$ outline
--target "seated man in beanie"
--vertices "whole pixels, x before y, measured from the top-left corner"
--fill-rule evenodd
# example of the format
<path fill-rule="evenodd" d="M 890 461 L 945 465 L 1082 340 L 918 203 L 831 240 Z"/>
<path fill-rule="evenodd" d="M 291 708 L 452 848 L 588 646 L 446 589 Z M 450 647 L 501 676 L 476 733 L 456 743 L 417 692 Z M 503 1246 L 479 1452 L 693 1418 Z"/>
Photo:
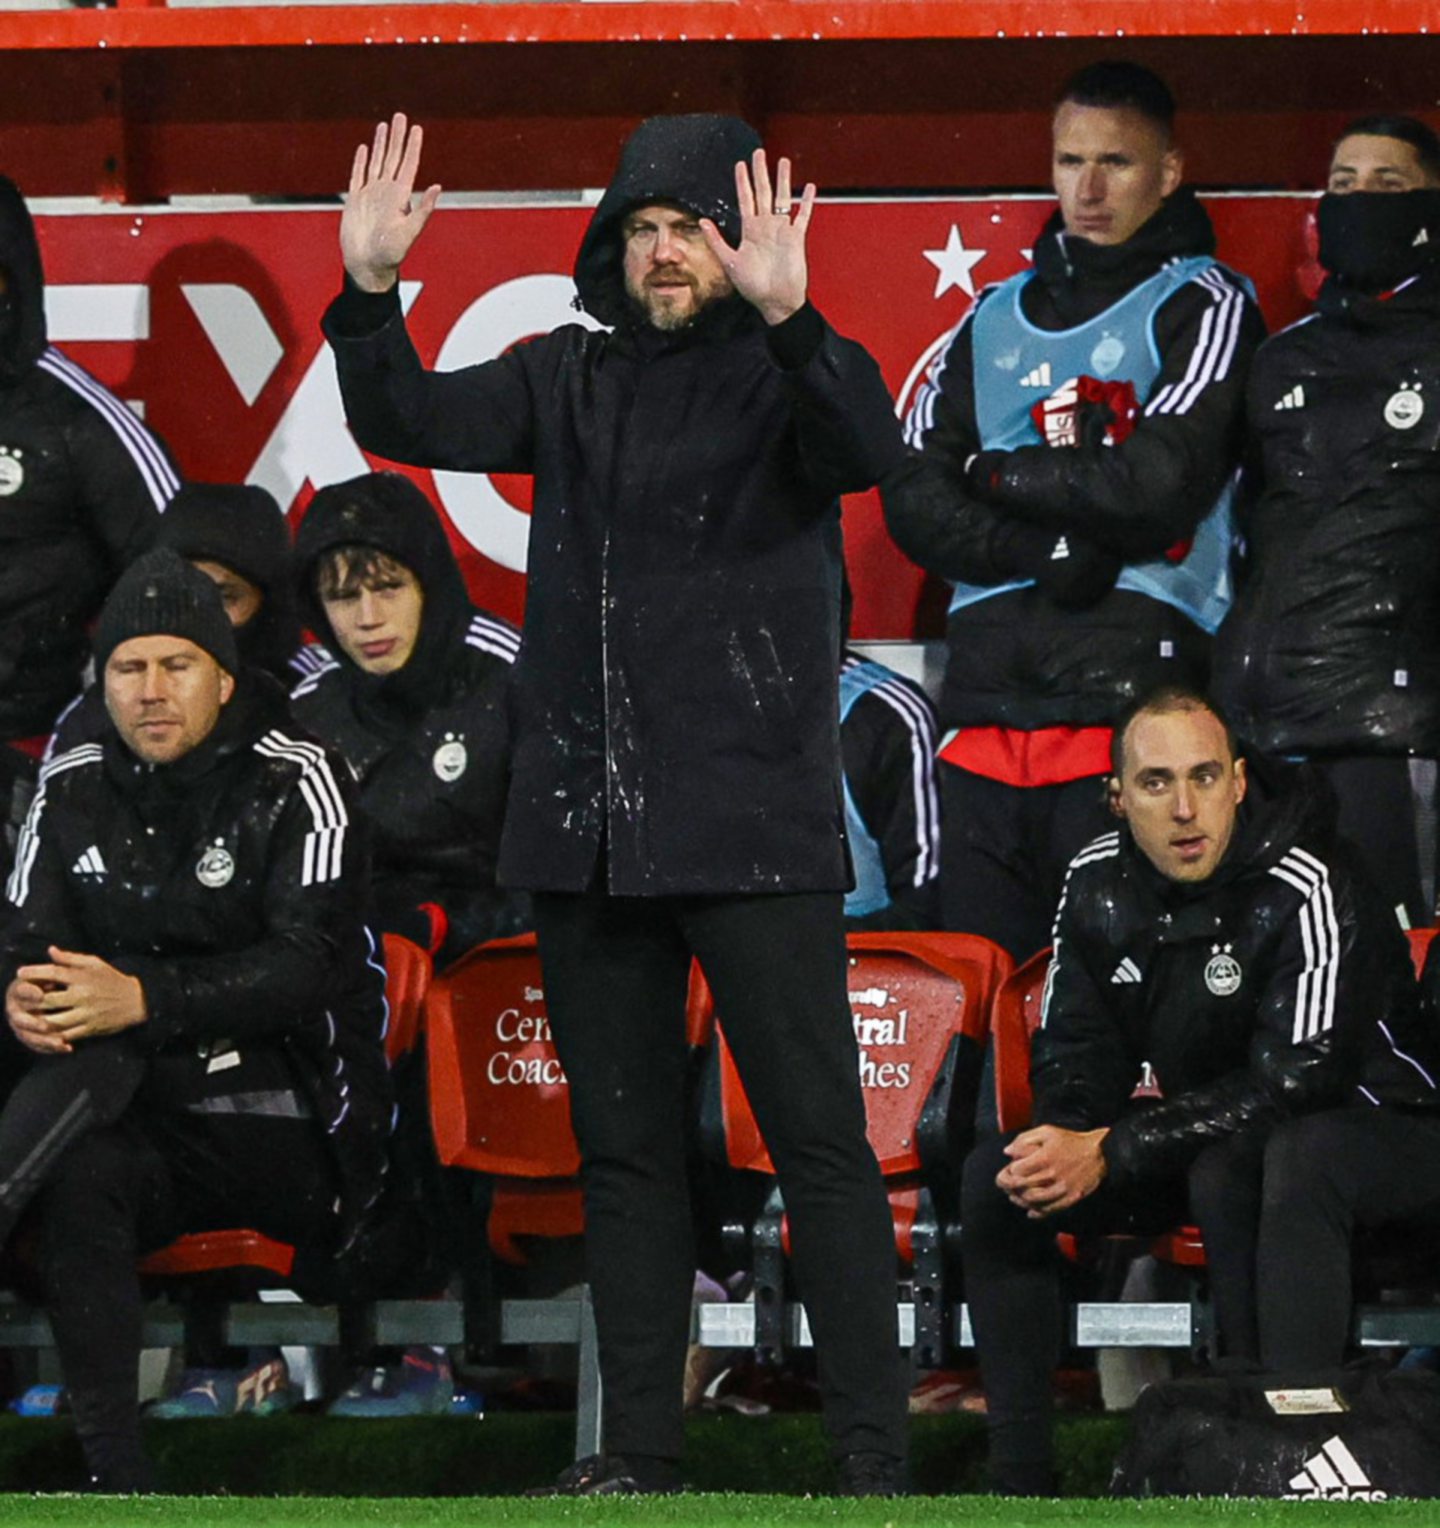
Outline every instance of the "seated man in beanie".
<path fill-rule="evenodd" d="M 391 1104 L 383 1047 L 383 974 L 365 918 L 368 866 L 345 767 L 290 722 L 282 704 L 240 670 L 232 629 L 213 583 L 169 550 L 155 550 L 127 569 L 104 607 L 94 641 L 111 727 L 102 740 L 56 755 L 45 768 L 22 834 L 7 892 L 13 912 L 0 953 L 10 1029 L 38 1058 L 0 1115 L 0 1233 L 8 1233 L 26 1202 L 37 1199 L 39 1273 L 88 1470 L 101 1488 L 139 1491 L 151 1483 L 139 1436 L 136 1394 L 142 1311 L 136 1257 L 186 1231 L 242 1225 L 318 1249 L 322 1265 L 351 1247 L 382 1186 Z"/>
<path fill-rule="evenodd" d="M 189 561 L 215 583 L 234 630 L 239 663 L 266 673 L 288 688 L 327 660 L 323 648 L 302 644 L 293 590 L 291 537 L 288 524 L 276 500 L 265 490 L 253 485 L 190 483 L 179 489 L 158 526 L 152 545 L 170 548 Z M 81 743 L 98 739 L 109 725 L 102 685 L 85 690 L 60 716 L 45 755 L 46 759 Z"/>

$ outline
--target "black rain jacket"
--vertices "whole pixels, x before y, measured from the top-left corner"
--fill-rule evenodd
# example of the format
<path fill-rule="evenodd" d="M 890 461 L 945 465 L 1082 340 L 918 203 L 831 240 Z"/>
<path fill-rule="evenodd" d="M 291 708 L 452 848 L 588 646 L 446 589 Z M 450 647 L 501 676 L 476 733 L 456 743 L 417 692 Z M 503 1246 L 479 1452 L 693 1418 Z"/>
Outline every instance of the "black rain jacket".
<path fill-rule="evenodd" d="M 1182 612 L 1142 594 L 1112 587 L 1124 563 L 1151 561 L 1192 535 L 1238 465 L 1245 374 L 1265 326 L 1252 297 L 1244 296 L 1233 348 L 1208 365 L 1218 300 L 1240 288 L 1235 276 L 1216 266 L 1224 287 L 1192 281 L 1164 302 L 1154 323 L 1162 364 L 1151 394 L 1198 372 L 1200 384 L 1187 411 L 1142 415 L 1129 438 L 1115 447 L 1035 445 L 988 453 L 983 492 L 967 466 L 983 450 L 977 423 L 971 310 L 948 345 L 935 398 L 918 397 L 906 431 L 915 451 L 881 487 L 888 529 L 899 547 L 919 566 L 943 578 L 984 586 L 1040 575 L 1040 584 L 988 598 L 953 613 L 947 627 L 949 657 L 940 706 L 942 726 L 996 725 L 1021 729 L 1107 724 L 1127 702 L 1160 682 L 1205 683 L 1211 639 Z M 1025 287 L 1021 304 L 1027 320 L 1041 330 L 1067 330 L 1097 317 L 1173 259 L 1213 253 L 1215 240 L 1209 217 L 1187 188 L 1180 188 L 1125 244 L 1105 248 L 1065 235 L 1057 212 L 1035 243 L 1036 278 Z M 1074 582 L 1066 589 L 1044 588 L 1055 538 L 1065 536 Z"/>
<path fill-rule="evenodd" d="M 1332 280 L 1322 291 L 1317 314 L 1275 335 L 1257 353 L 1248 388 L 1247 408 L 1256 491 L 1248 497 L 1241 524 L 1248 551 L 1236 604 L 1217 635 L 1214 685 L 1237 727 L 1268 751 L 1295 754 L 1440 754 L 1440 268 L 1433 264 L 1386 299 L 1349 292 Z"/>
<path fill-rule="evenodd" d="M 1327 786 L 1305 766 L 1265 766 L 1251 754 L 1250 788 L 1228 853 L 1209 880 L 1189 885 L 1168 880 L 1149 863 L 1124 825 L 1090 845 L 1072 861 L 1057 917 L 1050 983 L 1031 1055 L 1035 1122 L 1080 1130 L 1111 1126 L 1103 1148 L 1110 1171 L 1123 1178 L 1178 1175 L 1202 1149 L 1247 1128 L 1349 1103 L 1436 1109 L 1440 1054 L 1433 1022 L 1422 1019 L 1409 950 L 1394 915 L 1356 866 L 1351 850 L 1333 836 L 1334 805 Z M 1163 1098 L 1148 1106 L 1128 1103 L 1147 1062 Z"/>
<path fill-rule="evenodd" d="M 130 408 L 47 342 L 44 309 L 44 278 L 32 220 L 18 188 L 0 176 L 0 261 L 9 287 L 0 302 L 0 740 L 44 736 L 78 689 L 89 654 L 87 630 L 120 570 L 148 545 L 163 508 L 180 484 L 168 450 Z"/>
<path fill-rule="evenodd" d="M 295 1092 L 327 1134 L 341 1190 L 343 1245 L 381 1190 L 391 1117 L 390 1081 L 383 1048 L 385 1013 L 383 958 L 367 926 L 368 851 L 345 764 L 291 723 L 282 690 L 262 673 L 245 674 L 210 737 L 171 766 L 146 766 L 110 730 L 103 740 L 56 755 L 45 767 L 19 842 L 7 892 L 12 911 L 0 957 L 0 977 L 7 985 L 19 965 L 43 959 L 49 943 L 97 955 L 142 981 L 149 1018 L 126 1034 L 153 1059 L 140 1098 L 149 1107 L 216 1113 L 230 1105 L 251 1110 Z"/>
<path fill-rule="evenodd" d="M 890 397 L 869 353 L 834 333 L 810 305 L 773 330 L 739 296 L 710 305 L 690 328 L 663 334 L 632 313 L 622 287 L 620 221 L 627 207 L 663 198 L 712 213 L 734 234 L 733 162 L 757 141 L 732 118 L 656 118 L 633 135 L 582 244 L 575 271 L 580 300 L 612 333 L 571 325 L 515 347 L 495 361 L 444 375 L 424 371 L 406 334 L 397 297 L 345 292 L 325 317 L 350 424 L 364 447 L 394 461 L 464 471 L 534 474 L 526 620 L 517 671 L 518 727 L 500 867 L 504 884 L 573 893 L 591 886 L 602 846 L 610 892 L 629 895 L 842 890 L 849 884 L 838 756 L 839 595 L 842 561 L 839 495 L 871 487 L 903 451 Z"/>
<path fill-rule="evenodd" d="M 443 910 L 443 941 L 436 950 L 441 965 L 488 939 L 520 931 L 522 920 L 513 900 L 496 885 L 496 868 L 510 769 L 509 685 L 519 634 L 509 624 L 472 606 L 439 519 L 418 488 L 397 474 L 377 474 L 324 490 L 314 499 L 299 530 L 296 557 L 305 609 L 335 656 L 293 690 L 290 707 L 299 722 L 346 757 L 359 782 L 361 804 L 372 823 L 374 909 L 380 927 L 431 947 L 437 931 L 425 903 Z M 408 664 L 393 675 L 369 676 L 345 654 L 331 632 L 314 587 L 317 562 L 331 548 L 356 543 L 380 548 L 415 573 L 423 591 L 421 630 Z"/>

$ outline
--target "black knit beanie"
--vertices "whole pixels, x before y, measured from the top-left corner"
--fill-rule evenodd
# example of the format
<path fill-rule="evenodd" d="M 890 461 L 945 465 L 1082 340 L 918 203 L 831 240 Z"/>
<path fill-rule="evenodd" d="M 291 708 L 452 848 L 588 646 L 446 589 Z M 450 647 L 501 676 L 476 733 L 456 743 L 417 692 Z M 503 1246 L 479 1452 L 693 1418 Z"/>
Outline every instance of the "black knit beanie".
<path fill-rule="evenodd" d="M 239 667 L 235 636 L 215 583 L 170 548 L 157 548 L 141 556 L 121 575 L 102 610 L 94 633 L 93 646 L 97 672 L 102 674 L 113 650 L 128 639 L 160 634 L 187 639 L 211 655 L 226 671 L 236 675 Z"/>

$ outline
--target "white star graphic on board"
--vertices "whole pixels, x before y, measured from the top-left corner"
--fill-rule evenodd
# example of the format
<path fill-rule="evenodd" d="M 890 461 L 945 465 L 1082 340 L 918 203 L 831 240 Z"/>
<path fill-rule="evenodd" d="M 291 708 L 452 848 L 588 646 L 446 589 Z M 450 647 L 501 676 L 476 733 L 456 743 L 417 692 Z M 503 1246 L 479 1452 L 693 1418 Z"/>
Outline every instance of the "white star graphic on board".
<path fill-rule="evenodd" d="M 986 257 L 987 250 L 966 250 L 959 228 L 952 223 L 945 247 L 939 250 L 925 250 L 924 257 L 939 271 L 934 295 L 937 299 L 952 287 L 960 287 L 972 300 L 976 295 L 972 272 L 975 266 Z"/>

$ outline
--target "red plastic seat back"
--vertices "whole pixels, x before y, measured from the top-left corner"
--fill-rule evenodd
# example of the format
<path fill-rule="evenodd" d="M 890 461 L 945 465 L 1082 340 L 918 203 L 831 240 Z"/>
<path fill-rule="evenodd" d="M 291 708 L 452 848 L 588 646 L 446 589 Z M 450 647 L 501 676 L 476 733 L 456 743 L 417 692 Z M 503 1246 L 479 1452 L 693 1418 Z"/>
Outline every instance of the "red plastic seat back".
<path fill-rule="evenodd" d="M 1406 930 L 1415 972 L 1417 979 L 1421 976 L 1430 945 L 1438 931 L 1435 927 L 1423 927 Z"/>
<path fill-rule="evenodd" d="M 995 998 L 991 1029 L 999 1124 L 1002 1132 L 1024 1129 L 1030 1122 L 1032 1099 L 1029 1074 L 1031 1036 L 1040 1023 L 1042 995 L 1051 957 L 1048 949 L 1035 954 L 1005 979 Z"/>
<path fill-rule="evenodd" d="M 432 982 L 433 970 L 430 955 L 417 944 L 400 935 L 386 932 L 382 937 L 386 975 L 385 995 L 389 1011 L 385 1042 L 386 1056 L 392 1065 L 414 1048 L 422 1027 L 425 1002 Z"/>
<path fill-rule="evenodd" d="M 433 982 L 426 1006 L 431 1110 L 435 1141 L 441 1162 L 496 1175 L 526 1178 L 564 1178 L 578 1173 L 579 1153 L 570 1124 L 568 1083 L 551 1040 L 539 959 L 533 934 L 480 945 Z"/>
<path fill-rule="evenodd" d="M 147 1275 L 169 1277 L 242 1268 L 255 1269 L 286 1280 L 291 1274 L 295 1256 L 294 1247 L 269 1238 L 254 1230 L 238 1229 L 189 1233 L 145 1257 L 139 1264 L 141 1272 Z"/>
<path fill-rule="evenodd" d="M 953 1037 L 960 1033 L 983 1045 L 995 993 L 1010 968 L 1009 956 L 986 939 L 964 934 L 916 933 L 858 933 L 848 937 L 850 1007 L 857 1040 L 869 1139 L 886 1177 L 920 1171 L 916 1127 L 924 1102 Z M 724 1034 L 724 1015 L 720 1013 L 717 1039 L 722 1109 L 728 1162 L 735 1168 L 774 1172 Z"/>

